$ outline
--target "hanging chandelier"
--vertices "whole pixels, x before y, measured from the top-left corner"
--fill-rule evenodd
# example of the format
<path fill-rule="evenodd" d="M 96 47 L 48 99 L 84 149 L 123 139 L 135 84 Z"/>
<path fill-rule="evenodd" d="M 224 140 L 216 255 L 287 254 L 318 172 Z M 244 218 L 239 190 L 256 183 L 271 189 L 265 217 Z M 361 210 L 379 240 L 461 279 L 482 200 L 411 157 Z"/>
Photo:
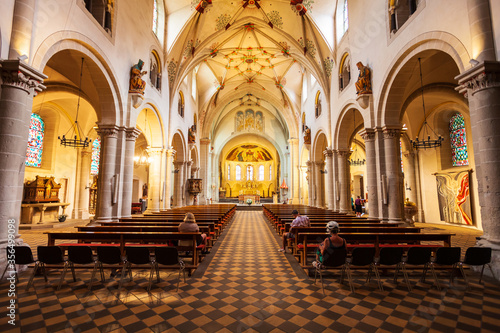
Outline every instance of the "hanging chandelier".
<path fill-rule="evenodd" d="M 90 142 L 89 138 L 87 136 L 83 141 L 82 136 L 83 131 L 78 123 L 78 117 L 81 97 L 81 93 L 82 79 L 83 70 L 84 58 L 82 57 L 80 76 L 79 91 L 77 107 L 76 113 L 76 117 L 74 123 L 62 137 L 58 137 L 62 146 L 68 147 L 81 148 L 85 148 L 89 146 Z M 70 133 L 71 132 L 70 138 L 66 139 L 66 135 Z"/>
<path fill-rule="evenodd" d="M 428 123 L 427 121 L 425 108 L 424 93 L 422 74 L 421 63 L 421 58 L 418 58 L 420 75 L 421 90 L 422 96 L 422 108 L 424 116 L 424 120 L 423 125 L 419 133 L 415 139 L 410 141 L 414 149 L 419 149 L 436 148 L 441 146 L 442 141 L 444 141 L 444 138 L 436 133 Z M 430 138 L 432 134 L 432 139 Z"/>
<path fill-rule="evenodd" d="M 138 156 L 134 156 L 134 164 L 139 165 L 149 165 L 152 161 L 152 159 L 147 152 L 147 150 L 141 148 L 141 154 Z M 145 124 L 143 133 L 147 141 L 147 110 L 146 108 L 145 119 Z"/>
<path fill-rule="evenodd" d="M 355 147 L 352 156 L 353 157 L 349 159 L 349 162 L 350 166 L 360 166 L 365 165 L 366 160 L 364 159 L 360 159 L 358 155 L 357 147 L 358 145 L 354 142 Z M 356 130 L 355 113 L 357 111 L 353 110 L 353 121 L 354 125 L 353 127 L 354 131 Z"/>

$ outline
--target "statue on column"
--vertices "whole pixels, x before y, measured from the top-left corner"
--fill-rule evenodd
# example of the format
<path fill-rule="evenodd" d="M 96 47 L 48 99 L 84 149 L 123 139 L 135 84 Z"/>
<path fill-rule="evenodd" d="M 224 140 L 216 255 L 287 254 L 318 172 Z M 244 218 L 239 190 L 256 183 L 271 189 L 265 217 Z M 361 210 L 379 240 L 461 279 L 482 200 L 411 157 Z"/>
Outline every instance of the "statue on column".
<path fill-rule="evenodd" d="M 372 93 L 371 84 L 371 71 L 368 67 L 363 65 L 362 62 L 359 62 L 356 64 L 359 70 L 359 74 L 357 82 L 355 84 L 356 90 L 356 94 L 360 95 L 365 94 L 370 94 Z"/>
<path fill-rule="evenodd" d="M 144 63 L 140 58 L 138 62 L 138 63 L 133 66 L 132 67 L 130 73 L 130 82 L 129 93 L 137 93 L 144 94 L 145 87 L 146 83 L 141 77 L 147 73 L 147 71 L 142 71 L 143 65 L 144 67 Z"/>
<path fill-rule="evenodd" d="M 305 125 L 303 126 L 305 126 L 304 135 L 304 144 L 311 144 L 311 131 L 309 127 Z"/>
<path fill-rule="evenodd" d="M 188 129 L 188 143 L 195 143 L 195 125 L 194 125 L 189 128 Z"/>

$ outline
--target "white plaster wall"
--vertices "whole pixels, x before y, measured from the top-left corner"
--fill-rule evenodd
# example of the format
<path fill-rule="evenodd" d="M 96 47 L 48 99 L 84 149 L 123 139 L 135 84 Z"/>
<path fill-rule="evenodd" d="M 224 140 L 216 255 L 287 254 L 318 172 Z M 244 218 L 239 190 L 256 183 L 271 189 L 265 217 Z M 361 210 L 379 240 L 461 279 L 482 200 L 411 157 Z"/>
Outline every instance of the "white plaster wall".
<path fill-rule="evenodd" d="M 0 2 L 0 13 L 2 13 L 0 23 L 0 58 L 4 59 L 8 58 L 10 40 L 11 36 L 13 15 L 14 6 L 15 0 L 4 0 Z"/>

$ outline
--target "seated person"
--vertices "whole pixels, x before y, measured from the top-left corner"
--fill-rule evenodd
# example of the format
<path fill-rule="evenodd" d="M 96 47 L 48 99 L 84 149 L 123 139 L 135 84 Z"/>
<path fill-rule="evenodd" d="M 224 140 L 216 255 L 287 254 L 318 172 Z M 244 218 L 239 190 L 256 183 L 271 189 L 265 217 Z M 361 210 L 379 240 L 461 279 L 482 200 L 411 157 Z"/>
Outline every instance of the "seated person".
<path fill-rule="evenodd" d="M 293 210 L 292 215 L 294 218 L 290 226 L 290 232 L 284 233 L 282 237 L 283 247 L 278 251 L 282 252 L 286 252 L 287 239 L 294 238 L 294 234 L 292 231 L 293 227 L 310 227 L 310 221 L 308 217 L 306 216 L 301 216 L 297 210 Z"/>
<path fill-rule="evenodd" d="M 329 221 L 326 226 L 327 232 L 331 235 L 323 241 L 318 247 L 316 255 L 316 261 L 313 262 L 313 266 L 315 267 L 319 264 L 323 264 L 323 258 L 326 252 L 330 249 L 335 249 L 339 248 L 346 247 L 346 241 L 338 235 L 339 231 L 339 227 L 338 223 L 334 221 Z"/>
<path fill-rule="evenodd" d="M 193 213 L 189 212 L 185 214 L 184 222 L 182 222 L 179 226 L 179 232 L 199 232 L 199 227 L 196 222 L 195 217 Z M 207 235 L 204 233 L 201 234 L 201 239 L 197 240 L 197 246 L 201 245 L 201 244 L 205 245 L 205 249 L 201 252 L 204 253 L 209 253 L 206 249 Z M 190 246 L 192 242 L 188 241 L 180 241 L 179 244 L 181 246 Z"/>

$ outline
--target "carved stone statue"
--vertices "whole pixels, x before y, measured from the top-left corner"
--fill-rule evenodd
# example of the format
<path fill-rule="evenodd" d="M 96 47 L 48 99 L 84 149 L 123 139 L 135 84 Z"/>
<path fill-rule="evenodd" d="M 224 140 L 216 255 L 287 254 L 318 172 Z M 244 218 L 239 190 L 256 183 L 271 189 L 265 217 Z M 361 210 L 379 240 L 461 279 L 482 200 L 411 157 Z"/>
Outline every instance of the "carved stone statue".
<path fill-rule="evenodd" d="M 129 93 L 137 93 L 144 94 L 145 87 L 146 83 L 141 77 L 147 73 L 147 71 L 142 71 L 143 65 L 144 67 L 144 63 L 143 61 L 139 59 L 138 63 L 133 66 L 132 66 L 130 74 L 130 82 Z"/>
<path fill-rule="evenodd" d="M 372 93 L 371 84 L 371 70 L 360 62 L 356 64 L 359 70 L 359 74 L 357 82 L 355 84 L 356 89 L 356 93 L 359 95 L 366 94 L 370 94 Z"/>
<path fill-rule="evenodd" d="M 189 128 L 188 129 L 188 143 L 195 143 L 195 138 L 196 140 L 195 135 L 195 125 L 194 125 Z"/>
<path fill-rule="evenodd" d="M 305 125 L 303 126 L 305 126 L 304 135 L 304 144 L 311 144 L 311 131 L 309 127 Z"/>

